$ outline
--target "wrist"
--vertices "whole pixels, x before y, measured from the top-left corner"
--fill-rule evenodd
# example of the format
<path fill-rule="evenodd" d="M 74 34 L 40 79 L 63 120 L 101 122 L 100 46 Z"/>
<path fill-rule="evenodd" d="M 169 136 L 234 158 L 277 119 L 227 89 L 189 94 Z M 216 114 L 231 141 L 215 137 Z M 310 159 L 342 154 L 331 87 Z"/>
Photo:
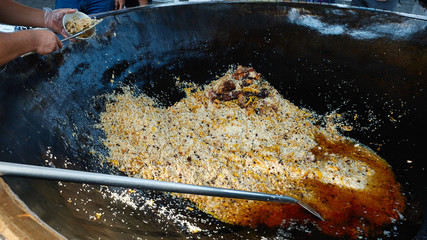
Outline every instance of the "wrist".
<path fill-rule="evenodd" d="M 29 45 L 32 47 L 31 51 L 36 51 L 39 47 L 41 43 L 39 35 L 39 33 L 37 33 L 41 30 L 28 30 L 29 38 L 28 38 L 30 41 Z"/>
<path fill-rule="evenodd" d="M 52 29 L 52 28 L 51 24 L 52 25 L 51 21 L 52 15 L 51 17 L 52 11 L 52 9 L 44 7 L 43 10 L 44 18 L 43 16 L 45 28 L 47 28 Z"/>
<path fill-rule="evenodd" d="M 32 14 L 30 19 L 33 19 L 31 24 L 25 24 L 32 27 L 34 27 L 46 28 L 44 13 L 42 10 L 38 9 L 37 8 L 37 13 L 36 11 L 33 15 Z"/>

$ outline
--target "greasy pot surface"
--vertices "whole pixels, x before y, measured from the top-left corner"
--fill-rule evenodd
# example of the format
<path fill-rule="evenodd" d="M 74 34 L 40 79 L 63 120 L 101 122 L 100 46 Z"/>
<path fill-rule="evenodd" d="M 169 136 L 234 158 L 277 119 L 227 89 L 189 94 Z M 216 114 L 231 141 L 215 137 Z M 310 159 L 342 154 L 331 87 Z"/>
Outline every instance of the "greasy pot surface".
<path fill-rule="evenodd" d="M 98 139 L 103 134 L 93 127 L 103 106 L 104 99 L 95 97 L 114 90 L 122 83 L 137 85 L 141 91 L 160 97 L 165 105 L 170 105 L 185 95 L 175 87 L 175 78 L 205 83 L 224 73 L 233 64 L 251 65 L 287 98 L 297 105 L 325 114 L 336 110 L 355 126 L 354 131 L 343 133 L 370 147 L 391 164 L 409 199 L 405 219 L 387 229 L 383 238 L 396 239 L 412 239 L 424 225 L 424 233 L 418 233 L 418 239 L 425 234 L 426 221 L 422 219 L 426 200 L 424 147 L 426 140 L 422 138 L 427 131 L 423 117 L 427 115 L 426 104 L 427 70 L 427 22 L 391 14 L 324 6 L 278 3 L 208 3 L 139 8 L 108 14 L 97 28 L 97 36 L 87 42 L 69 43 L 61 52 L 45 57 L 34 55 L 9 63 L 6 70 L 0 73 L 1 82 L 0 133 L 0 160 L 102 172 L 114 172 L 89 152 L 93 149 L 103 151 Z M 312 227 L 293 229 L 249 229 L 224 224 L 197 210 L 188 202 L 159 194 L 140 191 L 133 193 L 125 189 L 10 178 L 5 178 L 9 185 L 39 217 L 67 238 L 96 238 L 126 239 L 138 237 L 152 239 L 163 237 L 178 239 L 189 237 L 238 239 L 280 236 L 297 239 L 309 237 L 320 239 L 325 237 Z M 190 226 L 201 228 L 198 234 L 192 234 Z"/>

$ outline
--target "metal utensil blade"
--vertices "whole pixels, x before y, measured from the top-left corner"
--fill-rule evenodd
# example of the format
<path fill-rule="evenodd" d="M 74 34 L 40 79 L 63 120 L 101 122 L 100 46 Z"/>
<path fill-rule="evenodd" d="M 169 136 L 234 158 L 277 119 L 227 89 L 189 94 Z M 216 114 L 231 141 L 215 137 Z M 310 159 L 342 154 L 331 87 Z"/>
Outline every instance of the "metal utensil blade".
<path fill-rule="evenodd" d="M 159 191 L 181 193 L 210 196 L 242 199 L 297 204 L 299 205 L 315 216 L 323 220 L 320 214 L 307 204 L 294 198 L 288 196 L 238 190 L 205 186 L 170 182 L 123 176 L 105 174 L 47 167 L 5 162 L 0 162 L 0 176 L 12 176 L 33 178 L 49 180 L 106 185 L 120 187 L 124 187 L 142 189 Z"/>

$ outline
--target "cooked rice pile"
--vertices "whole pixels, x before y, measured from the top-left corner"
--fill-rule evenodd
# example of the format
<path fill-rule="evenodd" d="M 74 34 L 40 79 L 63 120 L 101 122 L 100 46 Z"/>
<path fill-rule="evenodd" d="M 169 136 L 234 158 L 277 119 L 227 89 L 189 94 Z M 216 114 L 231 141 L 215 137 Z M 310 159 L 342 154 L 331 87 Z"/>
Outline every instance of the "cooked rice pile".
<path fill-rule="evenodd" d="M 187 89 L 187 97 L 168 108 L 159 107 L 154 100 L 143 94 L 138 96 L 128 88 L 124 92 L 110 95 L 105 111 L 101 115 L 100 127 L 106 132 L 104 143 L 109 150 L 108 162 L 130 176 L 159 180 L 286 195 L 302 200 L 318 211 L 326 221 L 317 220 L 298 205 L 180 194 L 192 201 L 202 210 L 227 223 L 256 227 L 261 223 L 270 227 L 285 224 L 290 219 L 312 219 L 317 227 L 327 234 L 352 236 L 369 235 L 381 230 L 380 226 L 398 219 L 404 207 L 404 199 L 390 167 L 386 162 L 369 149 L 340 135 L 333 123 L 329 122 L 323 127 L 318 125 L 320 118 L 313 113 L 297 107 L 284 98 L 252 69 L 239 66 L 237 70 L 229 72 L 219 79 L 202 88 Z"/>
<path fill-rule="evenodd" d="M 67 22 L 65 25 L 67 31 L 72 35 L 82 31 L 90 27 L 95 23 L 96 19 L 86 18 L 82 18 L 77 20 Z M 92 33 L 90 29 L 88 32 L 86 32 L 79 36 L 79 37 L 84 38 L 89 37 Z"/>

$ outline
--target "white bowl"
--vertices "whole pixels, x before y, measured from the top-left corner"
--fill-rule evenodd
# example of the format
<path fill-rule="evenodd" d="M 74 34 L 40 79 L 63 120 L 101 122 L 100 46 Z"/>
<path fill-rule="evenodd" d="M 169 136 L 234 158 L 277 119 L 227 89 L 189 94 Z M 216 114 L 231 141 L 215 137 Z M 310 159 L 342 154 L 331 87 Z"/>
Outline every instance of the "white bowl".
<path fill-rule="evenodd" d="M 70 22 L 71 21 L 76 21 L 80 19 L 86 18 L 90 18 L 89 16 L 84 13 L 77 11 L 74 13 L 70 14 L 66 14 L 64 15 L 62 23 L 63 23 L 63 26 L 68 36 L 69 36 L 73 35 L 69 33 L 66 27 L 66 23 Z M 86 35 L 84 37 L 80 36 L 76 37 L 76 39 L 85 40 L 90 38 L 94 36 L 95 32 L 95 27 L 82 35 Z"/>

